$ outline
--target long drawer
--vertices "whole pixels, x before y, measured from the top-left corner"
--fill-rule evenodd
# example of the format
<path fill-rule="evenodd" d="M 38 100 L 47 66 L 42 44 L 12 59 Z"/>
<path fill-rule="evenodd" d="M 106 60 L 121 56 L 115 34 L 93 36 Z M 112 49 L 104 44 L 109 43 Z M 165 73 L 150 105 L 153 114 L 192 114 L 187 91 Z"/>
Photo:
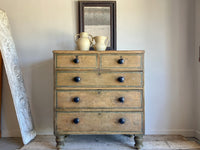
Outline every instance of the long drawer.
<path fill-rule="evenodd" d="M 76 133 L 81 132 L 96 132 L 100 131 L 117 132 L 142 132 L 143 128 L 143 123 L 142 119 L 143 117 L 143 113 L 141 112 L 57 112 L 56 115 L 56 128 L 57 132 L 61 134 L 64 133 L 68 132 L 72 133 L 72 132 Z"/>
<path fill-rule="evenodd" d="M 143 90 L 57 90 L 56 93 L 56 107 L 59 108 L 84 108 L 88 109 L 93 108 L 91 109 L 98 108 L 102 108 L 106 109 L 113 108 L 119 108 L 117 109 L 124 108 L 131 109 L 138 108 L 142 108 L 143 104 Z"/>
<path fill-rule="evenodd" d="M 143 72 L 102 72 L 100 73 L 96 71 L 80 71 L 82 72 L 74 71 L 57 71 L 56 74 L 56 86 L 59 87 L 143 87 Z"/>

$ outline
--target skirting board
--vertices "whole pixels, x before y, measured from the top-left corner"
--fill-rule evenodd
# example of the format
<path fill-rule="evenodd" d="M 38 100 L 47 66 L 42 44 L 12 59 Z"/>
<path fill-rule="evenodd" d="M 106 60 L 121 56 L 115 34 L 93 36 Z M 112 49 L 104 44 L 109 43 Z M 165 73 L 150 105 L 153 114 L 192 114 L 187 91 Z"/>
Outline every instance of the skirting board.
<path fill-rule="evenodd" d="M 200 141 L 200 131 L 198 130 L 196 130 L 195 133 L 195 138 L 199 139 Z"/>

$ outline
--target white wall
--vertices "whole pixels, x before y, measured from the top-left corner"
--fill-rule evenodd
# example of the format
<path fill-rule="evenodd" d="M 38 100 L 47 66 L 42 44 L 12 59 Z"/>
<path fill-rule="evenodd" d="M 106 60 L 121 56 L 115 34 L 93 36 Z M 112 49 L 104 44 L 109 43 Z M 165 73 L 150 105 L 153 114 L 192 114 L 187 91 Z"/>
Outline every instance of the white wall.
<path fill-rule="evenodd" d="M 194 73 L 194 33 L 193 29 L 194 25 L 194 0 L 117 0 L 117 44 L 118 50 L 146 49 L 145 60 L 145 90 L 146 112 L 146 134 L 183 134 L 189 136 L 193 136 L 195 123 L 194 116 L 195 110 L 194 102 L 195 102 L 193 81 Z M 74 49 L 75 45 L 73 37 L 77 31 L 77 6 L 75 0 L 50 0 L 46 1 L 36 0 L 20 0 L 16 1 L 10 0 L 0 0 L 0 7 L 6 11 L 11 23 L 12 31 L 21 63 L 27 91 L 30 101 L 36 129 L 38 134 L 53 134 L 53 79 L 52 50 L 57 49 Z M 5 76 L 4 75 L 3 96 L 3 109 L 2 114 L 3 120 L 2 124 L 3 136 L 14 136 L 19 135 L 19 131 L 13 110 L 12 101 Z"/>
<path fill-rule="evenodd" d="M 195 112 L 196 116 L 195 133 L 197 135 L 195 135 L 199 140 L 200 138 L 200 91 L 199 93 L 200 89 L 200 62 L 198 61 L 199 59 L 200 53 L 199 55 L 200 49 L 200 0 L 195 0 L 195 67 L 196 67 L 195 69 L 196 73 L 195 71 L 196 78 L 195 76 L 196 82 L 195 81 L 196 93 L 196 114 Z"/>

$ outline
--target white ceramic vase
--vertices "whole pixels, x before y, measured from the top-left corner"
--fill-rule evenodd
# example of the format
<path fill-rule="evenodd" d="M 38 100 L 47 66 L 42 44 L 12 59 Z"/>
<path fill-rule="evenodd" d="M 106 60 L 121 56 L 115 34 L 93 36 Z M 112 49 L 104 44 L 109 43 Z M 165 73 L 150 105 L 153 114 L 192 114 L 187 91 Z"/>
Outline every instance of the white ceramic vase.
<path fill-rule="evenodd" d="M 98 51 L 105 51 L 107 47 L 108 43 L 108 37 L 106 36 L 96 36 L 93 38 L 95 41 L 94 49 Z"/>
<path fill-rule="evenodd" d="M 81 32 L 80 34 L 76 34 L 75 36 L 75 40 L 78 47 L 78 50 L 86 51 L 90 51 L 89 50 L 92 44 L 92 39 L 93 39 L 92 35 L 91 35 L 86 32 Z M 79 35 L 80 37 L 77 39 L 77 38 Z"/>

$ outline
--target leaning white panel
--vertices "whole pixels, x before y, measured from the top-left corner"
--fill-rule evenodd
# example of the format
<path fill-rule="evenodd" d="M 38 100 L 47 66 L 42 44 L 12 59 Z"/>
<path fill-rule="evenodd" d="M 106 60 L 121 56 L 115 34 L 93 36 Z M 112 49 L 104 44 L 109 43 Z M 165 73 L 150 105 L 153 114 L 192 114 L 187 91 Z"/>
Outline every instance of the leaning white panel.
<path fill-rule="evenodd" d="M 9 84 L 15 108 L 18 121 L 23 141 L 24 144 L 28 144 L 31 140 L 35 138 L 36 134 L 33 124 L 30 108 L 24 85 L 24 83 L 21 71 L 19 64 L 18 58 L 14 43 L 10 30 L 8 18 L 5 12 L 1 10 L 0 11 L 0 47 L 5 68 L 8 79 Z"/>

